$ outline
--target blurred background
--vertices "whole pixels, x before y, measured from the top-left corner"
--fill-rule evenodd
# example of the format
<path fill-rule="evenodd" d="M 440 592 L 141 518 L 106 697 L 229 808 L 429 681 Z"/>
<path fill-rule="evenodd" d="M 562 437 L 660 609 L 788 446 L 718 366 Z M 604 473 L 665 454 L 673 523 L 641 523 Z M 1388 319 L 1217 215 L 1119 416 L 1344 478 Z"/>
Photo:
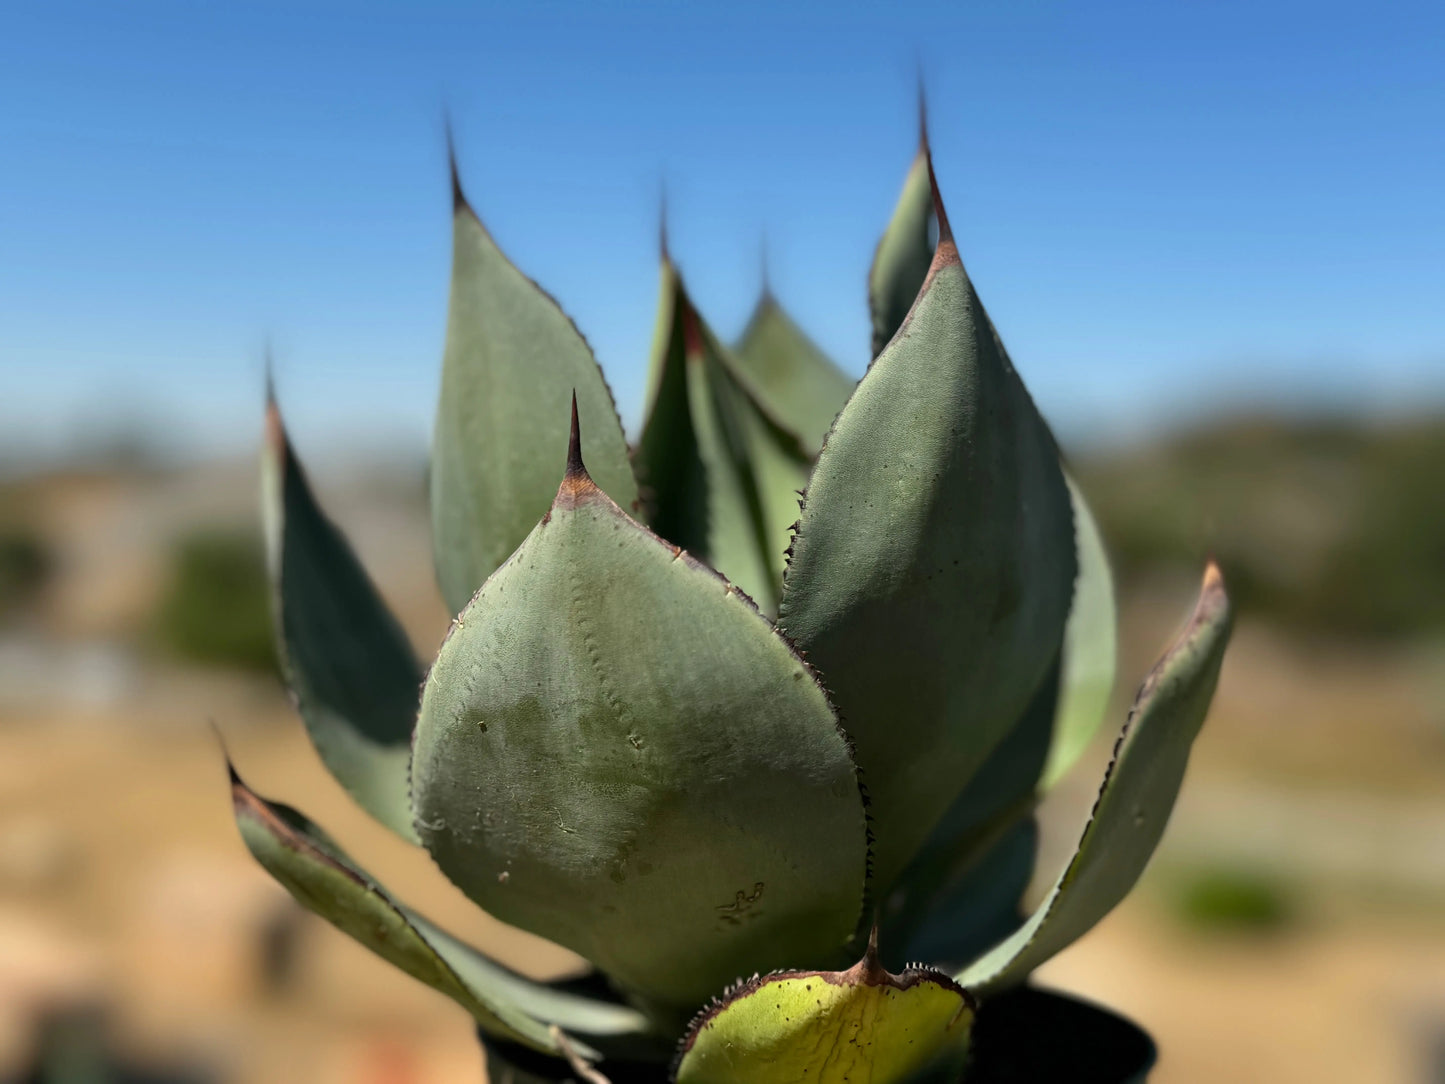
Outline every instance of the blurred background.
<path fill-rule="evenodd" d="M 470 199 L 515 261 L 559 298 L 594 346 L 635 433 L 653 316 L 659 191 L 666 185 L 673 252 L 717 330 L 739 332 L 760 290 L 763 242 L 773 291 L 819 344 L 854 374 L 867 363 L 866 269 L 914 148 L 914 81 L 926 73 L 938 172 L 972 277 L 1100 516 L 1121 591 L 1122 663 L 1114 722 L 1047 811 L 1046 880 L 1077 832 L 1132 691 L 1185 612 L 1204 556 L 1221 560 L 1242 614 L 1218 695 L 1165 843 L 1134 897 L 1040 976 L 1129 1013 L 1160 1041 L 1159 1081 L 1445 1081 L 1445 213 L 1445 17 L 1437 5 L 1307 3 L 915 5 L 889 12 L 840 4 L 621 5 L 56 3 L 0 5 L 0 1081 L 27 1081 L 48 1049 L 81 1081 L 399 1084 L 480 1080 L 479 1056 L 464 1013 L 299 912 L 248 859 L 233 828 L 213 721 L 260 792 L 297 802 L 409 899 L 523 969 L 552 975 L 576 961 L 479 915 L 418 855 L 365 820 L 320 767 L 282 693 L 273 661 L 256 508 L 264 353 L 272 351 L 283 409 L 322 494 L 427 658 L 448 622 L 431 577 L 423 482 L 445 316 L 450 212 L 442 117 L 449 111 Z"/>

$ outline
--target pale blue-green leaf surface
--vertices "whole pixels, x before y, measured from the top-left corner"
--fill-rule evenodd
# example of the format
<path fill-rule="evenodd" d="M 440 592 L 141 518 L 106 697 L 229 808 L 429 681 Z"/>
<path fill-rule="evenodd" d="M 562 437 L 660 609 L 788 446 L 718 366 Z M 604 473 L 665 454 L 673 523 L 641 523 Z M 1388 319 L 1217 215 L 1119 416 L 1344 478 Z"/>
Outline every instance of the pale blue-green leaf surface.
<path fill-rule="evenodd" d="M 835 365 L 792 319 L 769 291 L 764 291 L 733 353 L 740 369 L 780 424 L 797 435 L 811 457 L 817 454 L 832 423 L 857 383 Z"/>
<path fill-rule="evenodd" d="M 649 412 L 634 456 L 655 530 L 720 571 L 769 613 L 776 611 L 786 550 L 798 511 L 798 494 L 807 479 L 811 459 L 800 438 L 769 410 L 760 391 L 697 313 L 674 267 L 664 258 L 662 295 L 650 377 Z"/>
<path fill-rule="evenodd" d="M 894 336 L 906 317 L 926 279 L 935 249 L 929 234 L 934 221 L 934 208 L 929 178 L 929 155 L 926 133 L 921 132 L 919 150 L 911 164 L 893 214 L 877 246 L 869 274 L 868 291 L 872 330 L 871 356 L 876 357 Z"/>
<path fill-rule="evenodd" d="M 1079 570 L 1069 617 L 1065 628 L 1061 687 L 1050 749 L 1039 787 L 1048 790 L 1072 767 L 1096 735 L 1106 713 L 1115 682 L 1117 647 L 1117 620 L 1112 577 L 1107 554 L 1097 523 L 1081 491 L 1072 479 L 1067 479 L 1074 512 Z"/>
<path fill-rule="evenodd" d="M 408 797 L 410 741 L 419 701 L 422 673 L 407 639 L 340 531 L 322 512 L 290 444 L 274 400 L 268 403 L 267 434 L 262 460 L 263 515 L 280 656 L 287 683 L 322 761 L 359 805 L 379 821 L 411 842 L 416 842 Z"/>
<path fill-rule="evenodd" d="M 1022 921 L 1021 900 L 1032 874 L 1036 833 L 1033 822 L 1036 785 L 1047 753 L 1059 691 L 1058 665 L 1052 667 L 1026 710 L 945 813 L 888 896 L 882 910 L 881 944 L 889 960 L 926 960 L 939 966 L 963 964 L 1008 934 Z"/>
<path fill-rule="evenodd" d="M 512 972 L 399 904 L 323 832 L 295 809 L 256 796 L 232 770 L 232 795 L 236 820 L 245 844 L 260 864 L 301 903 L 401 970 L 450 997 L 467 1009 L 488 1034 L 556 1055 L 562 1051 L 549 1028 L 555 1024 L 574 1037 L 576 1046 L 592 1058 L 598 1054 L 592 1045 L 645 1035 L 651 1025 L 634 1009 L 553 988 Z"/>
<path fill-rule="evenodd" d="M 778 623 L 823 674 L 851 737 L 871 797 L 877 881 L 885 889 L 906 866 L 936 823 L 1028 705 L 1060 648 L 1076 575 L 1072 514 L 1055 443 L 1004 352 L 966 273 L 940 209 L 941 238 L 928 279 L 903 327 L 874 362 L 839 417 L 814 469 L 785 582 Z"/>
<path fill-rule="evenodd" d="M 809 668 L 745 598 L 715 572 L 640 526 L 595 486 L 574 454 L 552 508 L 516 553 L 490 578 L 454 624 L 427 682 L 416 737 L 412 779 L 418 831 L 439 865 L 473 900 L 497 917 L 571 947 L 648 1005 L 687 1011 L 741 972 L 838 959 L 856 929 L 866 881 L 866 825 L 856 771 L 828 700 Z"/>
<path fill-rule="evenodd" d="M 1190 748 L 1205 718 L 1216 685 L 1231 626 L 1231 610 L 1220 573 L 1212 564 L 1206 572 L 1197 605 L 1182 634 L 1147 677 L 1133 706 L 1088 823 L 1075 852 L 1043 903 L 1017 931 L 959 974 L 959 982 L 984 994 L 1021 981 L 1034 969 L 1084 934 L 1125 897 L 1140 876 L 1162 835 L 1182 782 Z"/>
<path fill-rule="evenodd" d="M 518 545 L 548 508 L 555 486 L 555 465 L 566 451 L 568 403 L 575 392 L 586 433 L 586 451 L 599 485 L 624 507 L 636 508 L 637 494 L 626 442 L 609 389 L 587 343 L 557 303 L 509 261 L 456 186 L 453 228 L 453 266 L 440 396 L 433 441 L 430 492 L 434 553 L 442 595 L 453 613 L 459 612 L 480 584 Z"/>

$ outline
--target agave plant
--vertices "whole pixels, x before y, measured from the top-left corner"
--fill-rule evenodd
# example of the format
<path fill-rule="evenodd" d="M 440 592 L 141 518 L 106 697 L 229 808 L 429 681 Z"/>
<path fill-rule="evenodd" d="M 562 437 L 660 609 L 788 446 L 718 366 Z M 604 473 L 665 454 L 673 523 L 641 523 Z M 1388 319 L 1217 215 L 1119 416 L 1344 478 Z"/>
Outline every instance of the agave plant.
<path fill-rule="evenodd" d="M 1114 615 L 1109 571 L 1095 524 L 964 271 L 923 138 L 868 279 L 875 359 L 855 387 L 765 294 L 740 343 L 725 347 L 699 315 L 663 245 L 661 304 L 642 434 L 631 449 L 589 347 L 555 302 L 508 261 L 463 195 L 455 173 L 451 300 L 430 480 L 434 556 L 441 592 L 456 617 L 427 674 L 342 535 L 321 511 L 271 402 L 263 465 L 266 528 L 284 672 L 320 757 L 355 799 L 382 824 L 427 849 L 444 874 L 490 915 L 571 948 L 594 968 L 580 980 L 546 983 L 513 972 L 409 909 L 299 812 L 259 797 L 231 773 L 237 822 L 252 854 L 304 904 L 398 967 L 454 999 L 475 1017 L 493 1081 L 727 1082 L 1142 1079 L 1153 1051 L 1140 1031 L 1099 1009 L 1027 986 L 1032 970 L 1094 926 L 1133 886 L 1162 834 L 1217 679 L 1231 619 L 1219 572 L 1209 567 L 1194 615 L 1139 690 L 1078 847 L 1035 909 L 1021 908 L 1036 856 L 1035 804 L 1095 734 L 1113 686 Z"/>

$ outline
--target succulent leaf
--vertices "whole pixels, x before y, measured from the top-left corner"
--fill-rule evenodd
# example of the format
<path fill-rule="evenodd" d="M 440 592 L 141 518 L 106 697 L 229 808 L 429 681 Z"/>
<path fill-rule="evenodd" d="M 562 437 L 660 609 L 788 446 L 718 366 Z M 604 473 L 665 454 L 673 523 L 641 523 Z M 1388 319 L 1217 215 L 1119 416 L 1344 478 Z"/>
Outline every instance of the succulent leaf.
<path fill-rule="evenodd" d="M 422 673 L 407 637 L 383 601 L 343 535 L 320 508 L 286 434 L 277 405 L 272 397 L 267 408 L 267 436 L 262 455 L 262 503 L 280 658 L 285 677 L 315 747 L 329 770 L 367 813 L 411 842 L 415 842 L 408 790 L 411 734 L 416 716 Z"/>
<path fill-rule="evenodd" d="M 710 563 L 770 613 L 776 610 L 786 549 L 798 511 L 797 494 L 806 483 L 811 458 L 799 437 L 765 407 L 760 394 L 697 313 L 674 266 L 664 257 L 662 295 L 651 372 L 648 417 L 634 457 L 652 507 L 651 524 L 658 533 Z"/>
<path fill-rule="evenodd" d="M 928 279 L 903 327 L 872 365 L 836 422 L 812 475 L 785 582 L 778 623 L 827 678 L 849 732 L 872 799 L 876 878 L 886 886 L 902 871 L 944 812 L 1027 706 L 1060 648 L 1075 576 L 1072 514 L 1055 443 L 1008 359 L 961 263 L 939 200 L 940 240 Z"/>
<path fill-rule="evenodd" d="M 933 259 L 934 247 L 930 232 L 935 223 L 935 211 L 930 182 L 930 154 L 920 101 L 920 133 L 919 148 L 907 174 L 895 210 L 878 244 L 870 270 L 868 288 L 872 330 L 871 357 L 877 357 L 902 325 L 926 279 Z"/>
<path fill-rule="evenodd" d="M 863 1079 L 875 1084 L 900 1084 L 946 1062 L 958 1067 L 966 1054 L 975 1005 L 968 993 L 940 972 L 915 967 L 893 976 L 880 965 L 872 942 L 868 952 L 856 966 L 842 972 L 788 971 L 743 982 L 698 1016 L 683 1041 L 676 1071 L 676 1084 L 795 1084 L 800 1081 L 834 1084 Z"/>
<path fill-rule="evenodd" d="M 624 507 L 636 508 L 637 495 L 623 431 L 610 393 L 588 345 L 557 303 L 509 261 L 461 193 L 453 164 L 454 196 L 452 279 L 440 397 L 434 435 L 430 488 L 434 554 L 441 593 L 453 613 L 458 613 L 487 576 L 516 548 L 549 506 L 555 486 L 554 464 L 566 448 L 568 399 L 575 392 L 587 433 L 586 451 L 600 485 Z"/>
<path fill-rule="evenodd" d="M 1066 473 L 1074 516 L 1079 571 L 1064 636 L 1062 681 L 1051 744 L 1039 787 L 1046 792 L 1074 765 L 1096 735 L 1107 711 L 1116 678 L 1117 622 L 1112 574 L 1100 531 L 1081 490 Z"/>
<path fill-rule="evenodd" d="M 809 456 L 816 456 L 833 421 L 857 383 L 834 364 L 781 307 L 769 289 L 764 291 L 733 353 L 740 369 L 781 424 L 799 437 Z"/>
<path fill-rule="evenodd" d="M 1231 611 L 1220 572 L 1212 564 L 1207 568 L 1197 605 L 1181 636 L 1151 671 L 1140 690 L 1123 731 L 1088 824 L 1074 854 L 1045 900 L 1024 925 L 961 973 L 958 981 L 984 995 L 1020 981 L 1031 971 L 1088 931 L 1128 893 L 1145 867 L 1161 837 L 1182 781 L 1190 748 L 1204 720 L 1217 680 L 1231 625 Z"/>
<path fill-rule="evenodd" d="M 550 1025 L 563 1026 L 574 1038 L 574 1045 L 591 1057 L 599 1055 L 594 1046 L 645 1035 L 650 1025 L 635 1009 L 559 990 L 512 972 L 399 904 L 353 861 L 327 835 L 295 809 L 262 799 L 231 770 L 234 814 L 244 842 L 258 862 L 301 903 L 401 970 L 452 998 L 469 1011 L 488 1034 L 541 1051 L 561 1053 Z"/>
<path fill-rule="evenodd" d="M 828 699 L 809 668 L 745 598 L 713 570 L 635 523 L 588 478 L 575 446 L 553 507 L 510 560 L 487 581 L 453 626 L 428 679 L 416 735 L 412 778 L 418 830 L 440 867 L 476 902 L 494 915 L 575 949 L 639 999 L 674 1010 L 697 1005 L 742 967 L 761 970 L 789 962 L 835 960 L 856 928 L 866 880 L 866 823 L 856 771 Z"/>
<path fill-rule="evenodd" d="M 1036 786 L 1048 747 L 1059 691 L 1059 667 L 1055 664 L 1024 713 L 949 808 L 901 877 L 883 907 L 882 944 L 895 946 L 902 959 L 926 959 L 941 966 L 960 966 L 1012 932 L 1022 921 L 1021 898 L 1031 878 L 1037 833 L 1032 819 Z"/>

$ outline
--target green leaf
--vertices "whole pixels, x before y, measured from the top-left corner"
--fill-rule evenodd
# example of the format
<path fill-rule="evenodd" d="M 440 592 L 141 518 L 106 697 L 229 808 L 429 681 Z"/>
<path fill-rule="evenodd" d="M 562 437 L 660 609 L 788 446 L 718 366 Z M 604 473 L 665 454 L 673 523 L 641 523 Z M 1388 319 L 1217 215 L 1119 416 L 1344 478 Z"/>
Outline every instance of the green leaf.
<path fill-rule="evenodd" d="M 1204 720 L 1214 691 L 1231 626 L 1231 611 L 1219 570 L 1211 564 L 1206 571 L 1198 603 L 1183 633 L 1146 678 L 1131 711 L 1088 824 L 1072 858 L 1043 903 L 1022 927 L 957 976 L 960 982 L 983 995 L 1014 983 L 1088 931 L 1128 893 L 1145 867 L 1161 837 L 1182 781 L 1190 748 Z"/>
<path fill-rule="evenodd" d="M 1054 441 L 1003 350 L 959 258 L 939 201 L 941 238 L 930 275 L 908 320 L 871 367 L 837 420 L 813 473 L 785 582 L 778 623 L 825 676 L 848 728 L 872 801 L 876 875 L 880 885 L 892 884 L 955 798 L 1025 709 L 1059 651 L 1073 589 L 1075 562 L 1071 508 Z"/>
<path fill-rule="evenodd" d="M 751 382 L 761 400 L 785 429 L 797 434 L 810 457 L 816 456 L 828 431 L 857 383 L 830 360 L 779 305 L 770 290 L 765 289 L 733 353 L 740 370 Z"/>
<path fill-rule="evenodd" d="M 950 807 L 898 881 L 883 908 L 882 944 L 893 947 L 901 959 L 927 959 L 939 965 L 959 965 L 996 943 L 1022 922 L 1021 899 L 1031 877 L 1037 837 L 1032 817 L 1035 804 L 1035 789 L 1047 750 L 1059 693 L 1058 665 L 1051 670 L 1026 710 Z"/>
<path fill-rule="evenodd" d="M 682 1044 L 676 1074 L 677 1084 L 839 1084 L 862 1079 L 874 1084 L 900 1084 L 945 1062 L 958 1066 L 966 1055 L 975 1006 L 968 993 L 940 972 L 911 967 L 899 975 L 890 974 L 878 962 L 875 943 L 868 952 L 860 963 L 843 972 L 788 971 L 741 983 L 697 1017 Z"/>
<path fill-rule="evenodd" d="M 939 888 L 933 898 L 934 906 L 910 933 L 906 954 L 912 958 L 929 960 L 938 968 L 951 970 L 962 966 L 1013 932 L 1024 921 L 1023 898 L 1033 875 L 1038 852 L 1039 830 L 1033 814 L 1029 813 L 989 832 L 977 857 L 971 863 L 961 864 Z"/>
<path fill-rule="evenodd" d="M 411 735 L 417 711 L 422 674 L 407 637 L 382 600 L 345 538 L 319 507 L 287 437 L 274 398 L 267 409 L 267 435 L 262 458 L 263 513 L 279 649 L 284 675 L 313 742 L 325 765 L 363 809 L 404 838 L 416 843 L 408 792 Z"/>
<path fill-rule="evenodd" d="M 294 809 L 262 799 L 231 770 L 234 813 L 244 842 L 258 862 L 300 902 L 399 969 L 452 998 L 469 1011 L 488 1034 L 556 1055 L 562 1050 L 550 1026 L 562 1026 L 574 1039 L 572 1045 L 591 1059 L 599 1055 L 593 1044 L 632 1039 L 648 1030 L 648 1021 L 634 1009 L 563 991 L 518 975 L 459 941 L 399 904 L 315 825 Z"/>
<path fill-rule="evenodd" d="M 872 329 L 872 356 L 877 357 L 902 325 L 928 275 L 934 252 L 930 230 L 935 221 L 930 179 L 930 154 L 920 102 L 920 146 L 906 176 L 903 188 L 890 221 L 877 246 L 869 275 L 868 290 Z"/>
<path fill-rule="evenodd" d="M 588 345 L 557 303 L 508 261 L 461 193 L 453 164 L 455 198 L 452 278 L 439 407 L 434 434 L 430 489 L 434 552 L 441 593 L 454 614 L 460 611 L 486 577 L 508 557 L 546 510 L 556 483 L 552 465 L 565 451 L 567 405 L 574 391 L 588 434 L 586 451 L 602 487 L 625 507 L 636 508 L 637 495 L 623 431 L 610 393 Z"/>
<path fill-rule="evenodd" d="M 1108 708 L 1116 675 L 1117 623 L 1113 584 L 1108 558 L 1097 523 L 1076 483 L 1066 475 L 1073 507 L 1079 570 L 1064 639 L 1062 684 L 1051 745 L 1040 786 L 1046 792 L 1074 765 L 1096 735 Z"/>
<path fill-rule="evenodd" d="M 417 729 L 412 779 L 419 832 L 442 870 L 477 903 L 499 918 L 569 946 L 648 1004 L 685 1012 L 742 969 L 836 959 L 857 927 L 866 876 L 866 825 L 856 772 L 830 704 L 809 668 L 744 597 L 710 568 L 636 524 L 589 480 L 575 446 L 554 506 L 512 558 L 488 580 L 453 626 L 427 682 Z"/>
<path fill-rule="evenodd" d="M 798 511 L 798 493 L 806 483 L 811 458 L 798 437 L 764 407 L 761 396 L 695 310 L 675 269 L 664 257 L 662 298 L 651 372 L 648 416 L 636 453 L 637 469 L 649 497 L 651 526 L 660 534 L 711 564 L 769 612 L 776 611 L 786 550 Z"/>

